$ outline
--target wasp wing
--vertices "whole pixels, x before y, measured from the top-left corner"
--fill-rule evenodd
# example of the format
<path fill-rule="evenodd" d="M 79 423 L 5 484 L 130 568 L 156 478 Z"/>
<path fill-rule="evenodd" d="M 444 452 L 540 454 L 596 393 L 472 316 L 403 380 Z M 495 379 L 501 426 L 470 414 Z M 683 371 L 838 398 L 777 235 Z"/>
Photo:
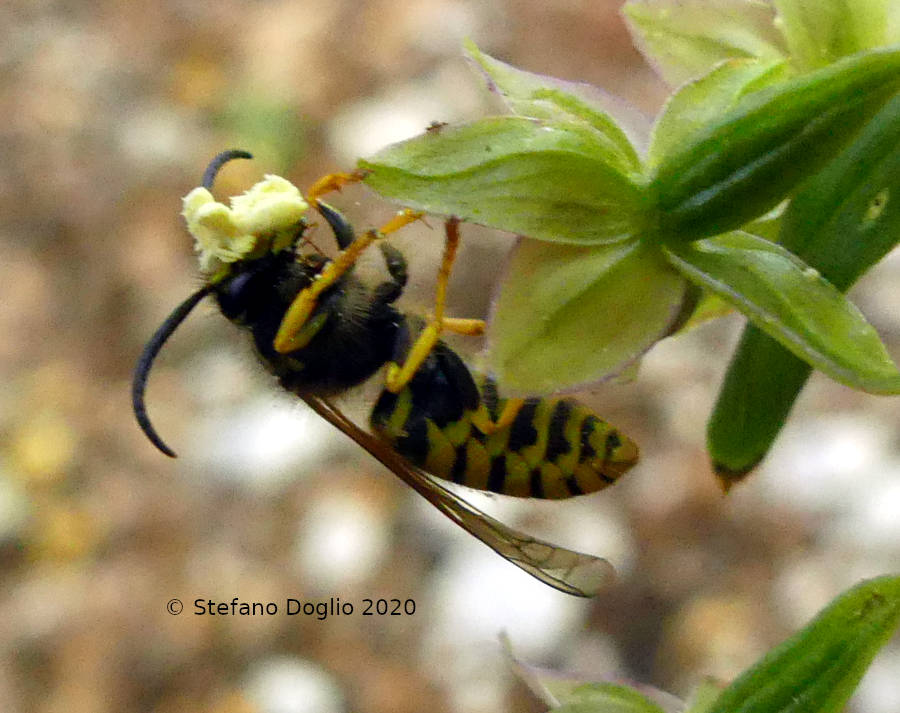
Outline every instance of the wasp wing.
<path fill-rule="evenodd" d="M 357 426 L 329 401 L 317 396 L 303 396 L 304 401 L 323 418 L 357 442 L 378 460 L 458 525 L 476 537 L 504 558 L 551 587 L 568 594 L 589 598 L 611 584 L 615 576 L 614 568 L 605 559 L 556 546 L 514 530 L 479 510 L 417 468 L 381 440 Z"/>

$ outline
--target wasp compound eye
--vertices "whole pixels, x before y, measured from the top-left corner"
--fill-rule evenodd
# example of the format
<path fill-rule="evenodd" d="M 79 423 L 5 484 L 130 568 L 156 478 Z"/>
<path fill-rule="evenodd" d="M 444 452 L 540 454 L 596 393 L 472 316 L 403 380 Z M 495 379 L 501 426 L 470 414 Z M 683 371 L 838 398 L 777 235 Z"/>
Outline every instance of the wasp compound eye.
<path fill-rule="evenodd" d="M 246 272 L 238 275 L 229 281 L 227 285 L 218 294 L 218 299 L 219 305 L 225 317 L 231 320 L 238 319 L 244 310 L 245 298 L 253 278 L 252 273 Z"/>

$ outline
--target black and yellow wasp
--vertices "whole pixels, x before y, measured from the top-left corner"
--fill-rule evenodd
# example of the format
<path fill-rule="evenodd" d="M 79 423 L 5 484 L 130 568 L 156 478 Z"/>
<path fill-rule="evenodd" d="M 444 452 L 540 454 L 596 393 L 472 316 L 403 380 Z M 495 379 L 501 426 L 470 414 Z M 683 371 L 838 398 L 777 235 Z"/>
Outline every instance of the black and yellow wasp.
<path fill-rule="evenodd" d="M 212 199 L 211 188 L 221 166 L 234 158 L 252 158 L 247 152 L 234 150 L 216 156 L 206 170 L 201 187 L 186 195 L 184 214 L 196 242 L 206 283 L 172 312 L 147 344 L 135 370 L 132 392 L 134 411 L 144 433 L 165 454 L 175 457 L 150 424 L 144 403 L 145 385 L 154 359 L 169 336 L 205 296 L 213 296 L 224 316 L 250 333 L 260 358 L 285 389 L 296 394 L 321 416 L 349 436 L 455 522 L 510 561 L 557 590 L 589 597 L 609 581 L 613 570 L 605 560 L 552 545 L 517 532 L 475 508 L 431 476 L 485 491 L 533 498 L 563 498 L 593 492 L 612 483 L 638 460 L 636 444 L 578 403 L 567 398 L 500 399 L 493 381 L 473 375 L 459 356 L 439 339 L 443 330 L 473 335 L 483 333 L 483 321 L 444 316 L 446 288 L 459 241 L 458 220 L 447 220 L 445 249 L 438 276 L 434 312 L 426 319 L 403 314 L 394 305 L 408 281 L 405 257 L 385 237 L 422 216 L 406 210 L 382 227 L 358 235 L 339 212 L 319 198 L 363 177 L 358 174 L 332 174 L 315 183 L 305 199 L 291 183 L 272 175 L 232 201 L 230 208 Z M 371 432 L 361 429 L 328 399 L 375 376 L 384 367 L 386 383 L 370 415 Z M 375 286 L 366 286 L 352 270 L 359 256 L 374 243 L 380 248 L 390 279 Z M 339 251 L 334 259 L 325 258 L 308 240 L 310 225 L 303 214 L 312 204 L 334 233 Z"/>

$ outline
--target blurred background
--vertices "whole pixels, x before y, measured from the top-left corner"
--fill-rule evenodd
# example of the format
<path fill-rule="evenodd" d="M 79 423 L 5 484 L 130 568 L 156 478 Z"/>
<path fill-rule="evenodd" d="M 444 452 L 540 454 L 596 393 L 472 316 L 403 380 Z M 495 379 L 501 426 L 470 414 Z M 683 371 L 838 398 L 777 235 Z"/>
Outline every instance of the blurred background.
<path fill-rule="evenodd" d="M 667 92 L 632 47 L 615 1 L 437 0 L 155 2 L 8 0 L 0 5 L 0 291 L 0 708 L 6 712 L 294 713 L 535 710 L 514 679 L 498 639 L 503 631 L 522 660 L 593 679 L 612 675 L 645 682 L 684 697 L 704 675 L 729 679 L 801 625 L 831 598 L 863 577 L 896 571 L 900 557 L 900 424 L 896 399 L 867 397 L 814 375 L 775 451 L 755 475 L 725 498 L 713 478 L 704 451 L 704 426 L 742 320 L 730 317 L 660 345 L 648 356 L 637 381 L 587 392 L 582 399 L 640 443 L 643 462 L 610 491 L 566 504 L 472 500 L 513 525 L 556 542 L 609 557 L 621 575 L 616 587 L 590 601 L 575 600 L 539 584 L 451 524 L 361 450 L 278 389 L 255 364 L 243 338 L 204 304 L 168 343 L 149 382 L 148 407 L 157 427 L 182 458 L 172 462 L 153 449 L 134 425 L 129 402 L 130 372 L 142 346 L 169 311 L 198 285 L 192 246 L 180 220 L 180 198 L 197 184 L 208 160 L 222 148 L 249 148 L 257 158 L 228 165 L 215 188 L 221 197 L 242 191 L 266 173 L 280 173 L 304 187 L 388 143 L 419 133 L 432 121 L 459 121 L 497 110 L 462 57 L 460 42 L 470 36 L 488 53 L 532 71 L 595 83 L 652 117 Z M 464 250 L 451 286 L 452 314 L 476 317 L 488 308 L 493 280 L 512 238 L 466 225 Z M 853 297 L 900 356 L 900 257 L 895 253 L 863 280 Z M 397 237 L 412 265 L 408 310 L 427 306 L 441 244 L 439 219 Z M 195 616 L 194 599 L 229 601 L 352 603 L 352 616 Z M 900 641 L 880 653 L 851 710 L 886 713 L 900 709 Z M 384 220 L 394 209 L 360 186 L 333 199 L 360 226 Z M 365 598 L 415 602 L 412 616 L 362 616 Z M 173 597 L 185 603 L 178 617 L 166 611 Z"/>

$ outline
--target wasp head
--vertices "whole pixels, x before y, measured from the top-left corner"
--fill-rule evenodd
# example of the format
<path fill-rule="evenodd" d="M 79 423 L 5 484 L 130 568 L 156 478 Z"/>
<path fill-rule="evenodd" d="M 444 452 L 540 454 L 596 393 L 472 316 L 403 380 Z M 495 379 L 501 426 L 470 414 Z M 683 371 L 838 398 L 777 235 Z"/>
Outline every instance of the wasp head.
<path fill-rule="evenodd" d="M 309 206 L 297 187 L 279 176 L 267 175 L 243 194 L 230 198 L 230 205 L 216 201 L 211 192 L 212 185 L 220 167 L 233 158 L 249 158 L 251 154 L 241 151 L 225 151 L 211 162 L 204 175 L 203 184 L 189 192 L 183 199 L 183 214 L 189 232 L 194 238 L 202 273 L 214 283 L 228 276 L 235 264 L 258 259 L 266 255 L 294 248 L 306 226 L 304 218 Z"/>
<path fill-rule="evenodd" d="M 174 457 L 175 453 L 162 441 L 149 420 L 144 400 L 147 380 L 155 358 L 169 337 L 202 299 L 228 283 L 250 262 L 286 250 L 293 250 L 302 236 L 306 226 L 304 218 L 308 205 L 299 190 L 288 181 L 277 176 L 268 175 L 242 195 L 231 198 L 230 205 L 218 202 L 212 197 L 211 189 L 219 170 L 227 162 L 236 158 L 253 158 L 247 151 L 230 150 L 221 153 L 212 160 L 204 173 L 202 185 L 188 193 L 183 200 L 183 212 L 189 232 L 193 236 L 205 282 L 204 286 L 191 295 L 169 315 L 144 348 L 135 368 L 132 384 L 132 401 L 134 413 L 142 430 L 155 446 L 165 454 Z"/>

